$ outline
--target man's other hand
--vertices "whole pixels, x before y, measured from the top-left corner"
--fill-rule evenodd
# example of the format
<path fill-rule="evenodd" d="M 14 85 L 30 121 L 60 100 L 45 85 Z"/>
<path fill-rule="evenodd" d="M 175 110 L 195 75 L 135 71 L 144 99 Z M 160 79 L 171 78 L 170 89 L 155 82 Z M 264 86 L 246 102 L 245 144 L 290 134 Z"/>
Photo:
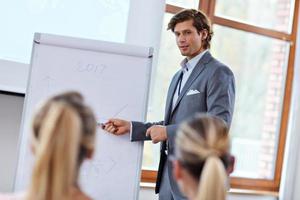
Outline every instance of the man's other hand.
<path fill-rule="evenodd" d="M 152 141 L 152 143 L 156 144 L 156 143 L 167 140 L 167 134 L 166 127 L 164 126 L 158 125 L 154 125 L 147 129 L 146 136 L 150 136 Z"/>

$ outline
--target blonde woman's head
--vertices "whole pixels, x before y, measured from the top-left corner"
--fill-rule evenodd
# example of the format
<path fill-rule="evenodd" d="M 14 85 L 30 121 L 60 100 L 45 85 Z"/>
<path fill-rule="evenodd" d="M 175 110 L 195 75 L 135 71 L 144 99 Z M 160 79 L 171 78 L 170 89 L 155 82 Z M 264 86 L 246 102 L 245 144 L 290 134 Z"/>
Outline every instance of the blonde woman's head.
<path fill-rule="evenodd" d="M 67 92 L 52 97 L 44 103 L 42 107 L 38 110 L 33 119 L 32 133 L 32 149 L 35 155 L 36 159 L 33 171 L 31 186 L 28 195 L 28 199 L 42 200 L 69 199 L 72 187 L 76 186 L 79 168 L 83 160 L 92 156 L 95 144 L 96 121 L 92 111 L 85 103 L 81 94 L 77 92 Z"/>
<path fill-rule="evenodd" d="M 230 145 L 228 132 L 228 128 L 225 122 L 219 118 L 209 115 L 199 114 L 181 125 L 178 131 L 176 139 L 174 169 L 173 173 L 183 193 L 185 193 L 190 199 L 205 200 L 225 200 L 227 188 L 228 178 L 227 171 L 230 167 L 232 158 L 229 153 L 229 145 Z"/>

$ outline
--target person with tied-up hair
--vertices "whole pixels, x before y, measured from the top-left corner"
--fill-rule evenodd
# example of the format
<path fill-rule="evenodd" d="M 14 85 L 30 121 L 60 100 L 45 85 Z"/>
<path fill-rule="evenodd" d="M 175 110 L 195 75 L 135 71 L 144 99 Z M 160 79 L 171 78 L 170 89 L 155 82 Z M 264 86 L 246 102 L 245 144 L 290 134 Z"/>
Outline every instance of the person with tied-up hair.
<path fill-rule="evenodd" d="M 95 146 L 96 121 L 93 112 L 85 103 L 82 95 L 77 92 L 66 92 L 52 97 L 45 102 L 38 110 L 33 119 L 31 146 L 32 152 L 35 156 L 35 162 L 33 167 L 32 176 L 28 190 L 22 194 L 12 195 L 0 195 L 0 200 L 90 200 L 91 198 L 82 191 L 79 186 L 77 181 L 80 167 L 84 160 L 92 157 Z"/>
<path fill-rule="evenodd" d="M 183 194 L 187 196 L 189 200 L 225 200 L 228 187 L 228 174 L 233 171 L 234 157 L 230 155 L 229 150 L 230 145 L 227 125 L 222 119 L 209 115 L 201 115 L 199 114 L 181 125 L 178 131 L 176 138 L 175 155 L 169 159 L 173 162 L 173 174 Z"/>

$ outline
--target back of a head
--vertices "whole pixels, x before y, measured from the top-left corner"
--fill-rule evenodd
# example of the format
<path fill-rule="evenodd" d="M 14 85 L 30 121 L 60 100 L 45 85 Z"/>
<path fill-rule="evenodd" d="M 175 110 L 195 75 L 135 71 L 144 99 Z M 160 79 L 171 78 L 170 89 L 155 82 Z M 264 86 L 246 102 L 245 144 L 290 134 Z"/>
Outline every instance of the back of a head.
<path fill-rule="evenodd" d="M 93 113 L 89 107 L 85 105 L 83 97 L 78 92 L 69 92 L 57 95 L 49 99 L 37 112 L 33 120 L 32 148 L 36 158 L 33 171 L 31 184 L 28 192 L 27 199 L 38 200 L 71 199 L 72 187 L 76 186 L 78 173 L 80 165 L 89 152 L 94 151 L 94 144 L 96 128 L 96 121 Z"/>
<path fill-rule="evenodd" d="M 216 117 L 208 115 L 198 115 L 180 126 L 176 139 L 176 156 L 179 162 L 198 183 L 197 200 L 225 200 L 226 198 L 228 178 L 226 170 L 229 164 L 229 142 L 228 129 L 224 121 Z"/>

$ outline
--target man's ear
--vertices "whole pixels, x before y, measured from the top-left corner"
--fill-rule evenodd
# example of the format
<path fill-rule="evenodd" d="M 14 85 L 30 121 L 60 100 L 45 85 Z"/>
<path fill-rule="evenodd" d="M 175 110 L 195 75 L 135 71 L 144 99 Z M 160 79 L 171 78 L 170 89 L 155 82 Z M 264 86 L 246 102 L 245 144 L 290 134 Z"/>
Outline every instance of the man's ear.
<path fill-rule="evenodd" d="M 176 180 L 178 180 L 182 179 L 182 167 L 179 162 L 178 160 L 174 160 L 173 163 L 173 175 Z"/>
<path fill-rule="evenodd" d="M 230 155 L 229 158 L 229 164 L 227 170 L 226 170 L 228 175 L 229 175 L 234 171 L 235 163 L 235 157 L 232 155 Z"/>
<path fill-rule="evenodd" d="M 204 29 L 201 31 L 202 35 L 202 40 L 203 40 L 207 39 L 208 35 L 208 30 Z"/>

